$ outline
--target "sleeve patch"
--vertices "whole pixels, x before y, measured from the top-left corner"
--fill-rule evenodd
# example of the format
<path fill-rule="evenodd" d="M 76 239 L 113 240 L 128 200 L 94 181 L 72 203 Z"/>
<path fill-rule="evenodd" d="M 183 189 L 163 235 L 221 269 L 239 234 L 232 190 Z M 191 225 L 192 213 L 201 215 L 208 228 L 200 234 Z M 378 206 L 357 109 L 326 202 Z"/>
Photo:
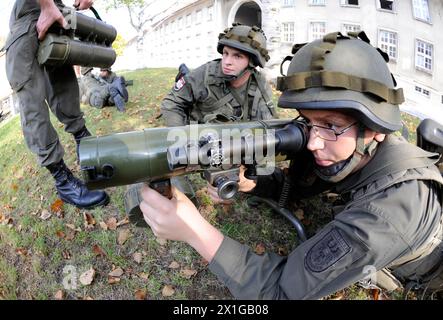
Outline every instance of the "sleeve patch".
<path fill-rule="evenodd" d="M 185 79 L 183 78 L 185 77 L 182 77 L 178 79 L 175 84 L 173 89 L 176 91 L 180 91 L 186 83 Z"/>
<path fill-rule="evenodd" d="M 305 263 L 307 267 L 310 271 L 318 273 L 324 271 L 330 267 L 344 256 L 350 253 L 351 249 L 350 245 L 346 241 L 341 234 L 337 229 L 332 229 L 320 240 L 309 250 L 305 258 Z"/>

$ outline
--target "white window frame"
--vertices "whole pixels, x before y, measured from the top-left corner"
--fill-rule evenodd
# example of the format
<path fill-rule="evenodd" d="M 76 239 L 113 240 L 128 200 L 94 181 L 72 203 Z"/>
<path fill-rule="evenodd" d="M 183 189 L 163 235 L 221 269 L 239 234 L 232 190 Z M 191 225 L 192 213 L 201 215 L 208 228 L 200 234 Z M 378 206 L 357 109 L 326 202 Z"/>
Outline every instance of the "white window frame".
<path fill-rule="evenodd" d="M 291 21 L 287 22 L 283 22 L 281 25 L 281 36 L 282 42 L 289 43 L 294 43 L 295 41 L 295 23 Z M 292 41 L 291 38 L 291 30 L 292 32 Z M 287 26 L 287 29 L 284 28 Z M 292 26 L 292 31 L 291 29 Z"/>
<path fill-rule="evenodd" d="M 295 7 L 295 0 L 281 0 L 281 7 Z"/>
<path fill-rule="evenodd" d="M 195 24 L 200 24 L 203 20 L 203 14 L 202 9 L 198 9 L 197 11 L 196 9 L 195 18 Z"/>
<path fill-rule="evenodd" d="M 392 10 L 386 9 L 381 7 L 381 1 L 383 0 L 376 0 L 377 5 L 377 9 L 384 12 L 395 13 L 396 11 L 396 7 L 397 3 L 396 5 L 397 0 L 393 0 L 391 1 L 392 3 Z"/>
<path fill-rule="evenodd" d="M 308 0 L 308 4 L 311 6 L 326 6 L 326 0 Z"/>
<path fill-rule="evenodd" d="M 321 39 L 326 33 L 326 21 L 310 21 L 309 23 L 308 32 L 308 36 L 309 42 L 310 42 L 317 39 Z M 319 32 L 313 30 L 313 26 L 316 24 L 323 24 L 324 26 L 324 33 L 320 36 L 322 37 L 314 37 L 315 34 Z"/>
<path fill-rule="evenodd" d="M 213 19 L 214 10 L 214 6 L 212 5 L 210 6 L 208 6 L 207 9 L 207 21 L 212 21 Z"/>
<path fill-rule="evenodd" d="M 347 31 L 346 26 L 348 26 L 358 27 L 359 30 L 358 31 L 361 31 L 362 30 L 361 25 L 357 23 L 353 23 L 343 22 L 342 25 L 342 32 L 345 36 L 346 35 L 348 31 L 355 31 L 357 30 L 348 30 Z"/>
<path fill-rule="evenodd" d="M 429 1 L 427 0 L 411 0 L 412 2 L 412 6 L 413 14 L 415 19 L 421 21 L 428 23 L 431 23 L 431 19 L 429 5 Z"/>
<path fill-rule="evenodd" d="M 426 89 L 425 88 L 418 85 L 415 85 L 415 93 L 420 94 L 422 96 L 427 97 L 425 98 L 429 98 L 431 97 L 431 93 L 430 90 Z"/>
<path fill-rule="evenodd" d="M 416 38 L 415 41 L 415 68 L 418 70 L 431 74 L 433 73 L 434 57 L 434 45 L 431 43 L 427 41 L 420 39 Z M 427 44 L 430 48 L 431 50 L 431 54 L 430 56 L 427 52 L 419 52 L 419 46 L 420 42 L 424 44 L 424 49 L 425 51 L 429 48 L 426 48 Z M 419 57 L 423 58 L 425 65 L 419 65 L 418 63 Z M 430 68 L 426 67 L 426 59 L 430 59 Z"/>
<path fill-rule="evenodd" d="M 362 0 L 357 0 L 358 2 L 358 4 L 351 4 L 350 5 L 349 0 L 340 0 L 340 4 L 341 6 L 352 7 L 360 7 L 360 1 Z"/>
<path fill-rule="evenodd" d="M 383 28 L 379 28 L 378 31 L 378 46 L 379 48 L 387 53 L 390 59 L 390 61 L 398 61 L 399 46 L 398 42 L 398 36 L 399 36 L 398 32 L 391 30 Z M 395 46 L 391 43 L 386 41 L 382 41 L 382 33 L 385 33 L 384 32 L 395 35 L 395 39 L 396 43 Z M 391 56 L 391 51 L 389 50 L 391 47 L 395 47 L 395 56 Z"/>

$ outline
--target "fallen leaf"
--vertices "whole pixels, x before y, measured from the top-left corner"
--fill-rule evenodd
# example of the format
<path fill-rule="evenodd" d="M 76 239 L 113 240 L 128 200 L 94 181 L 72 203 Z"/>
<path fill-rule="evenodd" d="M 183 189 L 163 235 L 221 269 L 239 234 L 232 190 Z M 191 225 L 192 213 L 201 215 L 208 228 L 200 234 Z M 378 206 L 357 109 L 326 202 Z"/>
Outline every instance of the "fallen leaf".
<path fill-rule="evenodd" d="M 130 236 L 130 230 L 128 229 L 123 229 L 125 230 L 120 230 L 118 234 L 118 238 L 117 241 L 119 245 L 122 245 L 127 241 Z"/>
<path fill-rule="evenodd" d="M 119 267 L 117 267 L 108 274 L 111 277 L 119 277 L 123 275 L 124 273 L 123 269 Z"/>
<path fill-rule="evenodd" d="M 68 241 L 72 241 L 75 237 L 76 231 L 72 230 L 67 230 L 65 239 Z"/>
<path fill-rule="evenodd" d="M 112 284 L 110 285 L 118 283 L 122 280 L 120 278 L 116 277 L 108 277 L 108 284 Z"/>
<path fill-rule="evenodd" d="M 57 199 L 53 204 L 52 202 L 50 209 L 51 207 L 51 212 L 56 214 L 58 216 L 62 216 L 63 212 L 63 207 L 64 203 L 61 199 Z"/>
<path fill-rule="evenodd" d="M 116 230 L 117 226 L 117 219 L 113 217 L 109 219 L 108 219 L 107 223 L 106 221 L 107 226 L 109 229 L 110 230 Z"/>
<path fill-rule="evenodd" d="M 142 260 L 142 254 L 138 252 L 137 252 L 133 254 L 133 258 L 136 263 L 140 264 Z"/>
<path fill-rule="evenodd" d="M 85 286 L 88 285 L 90 285 L 94 279 L 95 274 L 95 270 L 92 268 L 89 269 L 89 270 L 81 274 L 79 279 L 81 284 Z"/>
<path fill-rule="evenodd" d="M 303 209 L 300 208 L 298 209 L 294 212 L 294 214 L 299 220 L 303 220 L 304 218 L 304 213 Z"/>
<path fill-rule="evenodd" d="M 96 222 L 92 214 L 88 213 L 83 213 L 84 220 L 84 224 L 85 228 L 90 229 L 92 229 L 96 223 Z"/>
<path fill-rule="evenodd" d="M 172 296 L 175 292 L 174 288 L 172 287 L 174 286 L 169 285 L 165 285 L 163 289 L 162 290 L 162 296 L 164 297 L 168 297 Z"/>
<path fill-rule="evenodd" d="M 64 232 L 60 230 L 59 230 L 57 231 L 56 232 L 56 236 L 61 239 L 65 238 L 65 236 L 66 236 Z"/>
<path fill-rule="evenodd" d="M 180 264 L 178 262 L 174 261 L 173 262 L 172 261 L 168 267 L 172 269 L 176 269 L 180 268 Z"/>
<path fill-rule="evenodd" d="M 70 260 L 71 258 L 71 253 L 67 250 L 63 250 L 62 253 L 63 258 L 66 260 Z"/>
<path fill-rule="evenodd" d="M 64 292 L 61 290 L 59 290 L 55 293 L 54 298 L 57 300 L 63 300 L 64 298 Z"/>
<path fill-rule="evenodd" d="M 146 290 L 145 290 L 140 289 L 135 292 L 135 299 L 138 300 L 145 300 L 147 295 L 147 294 Z"/>
<path fill-rule="evenodd" d="M 23 256 L 27 256 L 28 254 L 28 250 L 25 248 L 18 248 L 14 251 L 16 251 L 16 253 Z"/>
<path fill-rule="evenodd" d="M 129 219 L 127 217 L 122 220 L 118 222 L 117 221 L 116 227 L 117 227 L 128 224 L 130 223 Z"/>
<path fill-rule="evenodd" d="M 380 293 L 379 289 L 371 289 L 371 294 L 373 298 L 373 300 L 379 300 L 379 293 Z"/>
<path fill-rule="evenodd" d="M 259 255 L 263 255 L 266 250 L 264 244 L 260 243 L 256 245 L 254 252 Z"/>
<path fill-rule="evenodd" d="M 182 274 L 184 278 L 189 279 L 193 277 L 193 276 L 197 274 L 197 271 L 196 270 L 188 269 L 182 269 L 180 272 L 181 276 Z"/>
<path fill-rule="evenodd" d="M 66 227 L 72 230 L 77 232 L 81 232 L 81 228 L 77 227 L 79 228 L 74 227 L 76 226 L 72 224 L 65 224 Z"/>
<path fill-rule="evenodd" d="M 108 227 L 106 223 L 102 221 L 101 222 L 100 220 L 99 225 L 103 230 L 108 230 Z"/>
<path fill-rule="evenodd" d="M 97 256 L 104 256 L 102 257 L 106 256 L 105 252 L 101 249 L 101 247 L 96 244 L 95 244 L 92 249 L 94 254 Z"/>
<path fill-rule="evenodd" d="M 40 219 L 44 220 L 48 220 L 51 216 L 51 214 L 48 210 L 44 209 L 41 214 L 40 217 Z"/>
<path fill-rule="evenodd" d="M 138 276 L 144 280 L 148 280 L 149 278 L 149 274 L 147 273 L 139 273 Z"/>
<path fill-rule="evenodd" d="M 288 249 L 284 247 L 278 247 L 277 253 L 281 256 L 287 256 L 288 254 Z"/>
<path fill-rule="evenodd" d="M 199 260 L 199 262 L 202 267 L 206 267 L 209 263 L 206 259 L 202 258 Z"/>

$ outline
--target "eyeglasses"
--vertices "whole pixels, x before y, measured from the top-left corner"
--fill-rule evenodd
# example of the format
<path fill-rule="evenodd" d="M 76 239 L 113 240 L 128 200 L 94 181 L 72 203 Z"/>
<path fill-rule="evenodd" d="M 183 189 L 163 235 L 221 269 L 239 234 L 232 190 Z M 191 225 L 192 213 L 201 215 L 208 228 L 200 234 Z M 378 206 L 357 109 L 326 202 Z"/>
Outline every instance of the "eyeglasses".
<path fill-rule="evenodd" d="M 306 119 L 299 117 L 298 119 L 305 122 L 308 129 L 310 130 L 314 129 L 314 134 L 324 140 L 329 141 L 337 141 L 338 137 L 346 132 L 353 126 L 359 122 L 355 122 L 346 127 L 339 131 L 336 131 L 335 129 L 317 125 L 315 125 L 307 123 Z"/>

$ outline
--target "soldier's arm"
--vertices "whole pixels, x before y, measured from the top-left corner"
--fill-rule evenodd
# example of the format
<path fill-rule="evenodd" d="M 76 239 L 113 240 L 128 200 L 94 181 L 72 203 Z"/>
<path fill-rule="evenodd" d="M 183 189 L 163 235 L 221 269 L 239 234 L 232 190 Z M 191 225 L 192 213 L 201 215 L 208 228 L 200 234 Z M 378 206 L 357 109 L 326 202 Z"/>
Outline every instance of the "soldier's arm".
<path fill-rule="evenodd" d="M 189 113 L 193 106 L 195 101 L 192 85 L 188 82 L 187 77 L 183 77 L 177 81 L 172 89 L 166 96 L 163 100 L 161 104 L 161 110 L 167 126 L 183 126 L 189 124 Z"/>
<path fill-rule="evenodd" d="M 285 258 L 273 253 L 267 253 L 261 256 L 254 253 L 249 247 L 231 239 L 226 236 L 209 266 L 210 270 L 228 287 L 233 295 L 239 299 L 318 299 L 331 294 L 363 279 L 371 279 L 377 281 L 375 273 L 418 248 L 418 244 L 426 245 L 426 239 L 430 239 L 437 227 L 432 224 L 432 219 L 422 219 L 430 213 L 418 205 L 430 197 L 437 198 L 437 194 L 431 195 L 424 182 L 415 180 L 396 185 L 376 195 L 369 195 L 370 199 L 366 199 L 364 203 L 351 207 L 337 215 L 334 220 L 306 241 L 302 243 Z M 436 213 L 441 211 L 441 206 L 436 208 Z M 433 217 L 441 215 L 432 213 Z"/>

